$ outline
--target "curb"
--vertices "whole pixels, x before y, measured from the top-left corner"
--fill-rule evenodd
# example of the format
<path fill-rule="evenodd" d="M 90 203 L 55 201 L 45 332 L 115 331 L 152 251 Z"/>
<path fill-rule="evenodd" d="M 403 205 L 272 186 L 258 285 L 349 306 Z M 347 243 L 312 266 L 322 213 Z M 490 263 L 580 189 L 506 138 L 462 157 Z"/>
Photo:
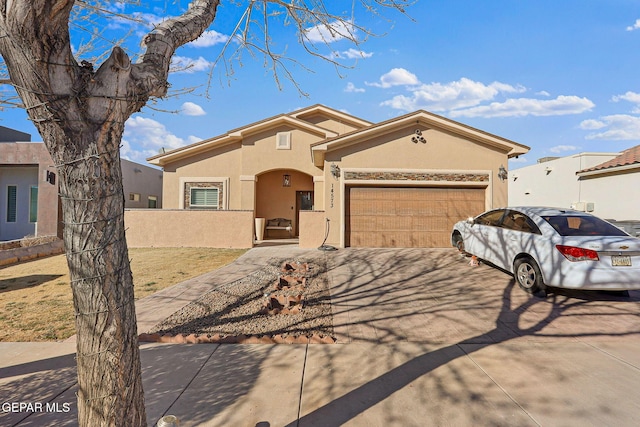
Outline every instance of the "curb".
<path fill-rule="evenodd" d="M 64 253 L 64 245 L 62 240 L 58 240 L 56 241 L 40 245 L 11 249 L 0 251 L 0 266 L 5 266 L 31 260 Z"/>
<path fill-rule="evenodd" d="M 334 344 L 338 341 L 333 337 L 314 334 L 310 336 L 285 336 L 281 335 L 269 336 L 257 336 L 253 335 L 249 336 L 244 335 L 234 336 L 227 336 L 216 334 L 211 335 L 209 334 L 204 335 L 192 334 L 188 335 L 180 334 L 176 335 L 166 334 L 162 335 L 158 334 L 149 334 L 143 333 L 138 336 L 139 342 L 171 343 L 176 344 L 199 344 L 203 343 L 208 344 Z"/>

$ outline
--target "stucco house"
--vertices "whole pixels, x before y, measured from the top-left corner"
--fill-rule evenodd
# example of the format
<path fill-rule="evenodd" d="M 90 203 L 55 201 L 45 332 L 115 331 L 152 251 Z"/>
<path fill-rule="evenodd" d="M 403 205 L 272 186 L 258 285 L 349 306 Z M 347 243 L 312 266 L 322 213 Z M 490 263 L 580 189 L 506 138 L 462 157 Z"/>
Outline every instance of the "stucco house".
<path fill-rule="evenodd" d="M 542 158 L 537 164 L 509 171 L 509 202 L 513 205 L 536 205 L 572 208 L 592 213 L 603 218 L 624 222 L 640 220 L 640 148 L 640 144 L 622 152 L 610 153 L 599 153 L 587 152 L 559 158 Z"/>
<path fill-rule="evenodd" d="M 55 166 L 43 142 L 30 142 L 31 135 L 0 126 L 0 241 L 14 240 L 29 236 L 42 236 L 61 235 L 62 229 L 61 220 L 61 209 L 58 193 L 58 185 Z M 151 167 L 122 159 L 123 183 L 125 194 L 125 208 L 160 208 L 162 203 L 162 171 Z"/>
<path fill-rule="evenodd" d="M 279 218 L 291 221 L 292 234 L 300 237 L 300 247 L 316 247 L 326 239 L 326 244 L 342 247 L 445 247 L 450 245 L 450 231 L 454 222 L 487 209 L 507 204 L 506 166 L 509 158 L 528 152 L 528 147 L 425 111 L 419 111 L 379 123 L 374 123 L 322 105 L 315 105 L 289 113 L 279 115 L 232 130 L 225 134 L 152 157 L 147 161 L 164 169 L 164 209 L 197 210 L 206 209 L 251 212 L 253 217 L 266 219 L 267 236 L 282 230 L 269 230 L 269 221 Z"/>

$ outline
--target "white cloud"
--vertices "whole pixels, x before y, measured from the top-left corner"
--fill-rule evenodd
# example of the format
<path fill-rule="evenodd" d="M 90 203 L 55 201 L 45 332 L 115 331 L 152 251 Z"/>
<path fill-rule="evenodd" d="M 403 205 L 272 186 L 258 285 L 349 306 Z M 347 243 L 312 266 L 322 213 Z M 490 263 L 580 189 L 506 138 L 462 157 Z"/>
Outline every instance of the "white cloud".
<path fill-rule="evenodd" d="M 304 30 L 304 34 L 308 40 L 315 43 L 319 42 L 324 43 L 330 43 L 338 41 L 345 38 L 355 39 L 356 31 L 355 27 L 351 21 L 335 21 L 327 24 L 321 24 Z"/>
<path fill-rule="evenodd" d="M 622 101 L 620 100 L 627 101 L 633 103 L 640 104 L 640 94 L 633 92 L 629 91 L 622 95 L 617 95 L 612 97 L 612 101 L 617 102 Z"/>
<path fill-rule="evenodd" d="M 614 140 L 640 140 L 640 117 L 621 114 L 601 117 L 599 122 L 603 124 L 599 129 L 606 129 L 601 132 L 590 133 L 586 137 L 586 139 L 593 140 L 597 139 Z M 582 126 L 584 123 L 583 121 L 580 128 L 587 129 L 597 129 Z"/>
<path fill-rule="evenodd" d="M 612 102 L 626 101 L 635 104 L 635 108 L 631 112 L 635 114 L 640 113 L 640 94 L 630 91 L 629 91 L 622 95 L 617 95 L 612 97 Z"/>
<path fill-rule="evenodd" d="M 527 157 L 519 156 L 517 158 L 515 157 L 509 159 L 509 162 L 512 163 L 526 163 L 529 161 L 525 158 Z"/>
<path fill-rule="evenodd" d="M 627 31 L 633 31 L 639 29 L 640 29 L 640 19 L 637 19 L 633 25 L 626 28 Z"/>
<path fill-rule="evenodd" d="M 416 75 L 403 68 L 394 68 L 385 74 L 380 77 L 379 82 L 371 83 L 366 82 L 365 84 L 372 86 L 383 88 L 389 88 L 395 86 L 409 86 L 421 84 Z"/>
<path fill-rule="evenodd" d="M 564 152 L 571 151 L 575 151 L 580 149 L 581 147 L 570 145 L 560 145 L 552 147 L 548 150 L 551 152 L 557 154 Z"/>
<path fill-rule="evenodd" d="M 369 58 L 373 56 L 373 52 L 365 52 L 358 49 L 351 48 L 347 50 L 340 52 L 333 52 L 331 56 L 334 58 L 355 59 L 364 59 Z"/>
<path fill-rule="evenodd" d="M 200 139 L 195 137 L 190 137 L 186 140 L 177 136 L 172 133 L 161 123 L 155 120 L 139 116 L 133 116 L 126 121 L 124 134 L 122 140 L 121 154 L 123 158 L 141 163 L 145 163 L 146 159 L 159 153 L 162 147 L 169 150 L 181 147 Z"/>
<path fill-rule="evenodd" d="M 185 115 L 190 116 L 201 116 L 206 115 L 206 113 L 203 108 L 199 105 L 192 102 L 185 102 L 182 106 L 182 110 L 181 110 Z"/>
<path fill-rule="evenodd" d="M 365 92 L 365 89 L 356 87 L 352 82 L 348 82 L 346 88 L 345 86 L 344 92 L 351 93 L 361 93 Z"/>
<path fill-rule="evenodd" d="M 607 126 L 606 123 L 603 122 L 599 120 L 592 119 L 588 119 L 581 122 L 579 127 L 582 129 L 587 130 L 593 130 L 600 129 Z"/>
<path fill-rule="evenodd" d="M 162 15 L 158 15 L 150 13 L 134 12 L 126 14 L 129 16 L 124 16 L 126 12 L 122 6 L 111 10 L 119 15 L 110 16 L 107 26 L 110 29 L 114 29 L 116 30 L 129 27 L 132 28 L 137 28 L 142 27 L 148 30 L 152 29 L 159 24 L 164 21 L 172 18 L 172 16 Z"/>
<path fill-rule="evenodd" d="M 197 72 L 204 71 L 212 67 L 213 63 L 208 61 L 201 56 L 196 59 L 187 57 L 177 56 L 173 56 L 171 64 L 170 71 L 174 73 L 193 73 Z"/>
<path fill-rule="evenodd" d="M 451 117 L 482 117 L 486 118 L 501 117 L 547 116 L 554 116 L 574 114 L 580 114 L 591 110 L 596 105 L 587 98 L 582 98 L 575 96 L 559 96 L 554 99 L 548 100 L 543 100 L 528 98 L 509 99 L 503 102 L 494 102 L 488 105 L 474 107 L 450 112 Z"/>
<path fill-rule="evenodd" d="M 438 83 L 424 84 L 416 88 L 412 88 L 410 96 L 399 95 L 382 103 L 393 108 L 408 111 L 413 111 L 419 109 L 425 109 L 433 111 L 445 111 L 471 107 L 493 99 L 501 93 L 516 93 L 526 91 L 522 86 L 514 86 L 499 82 L 494 82 L 488 85 L 465 78 L 444 84 Z"/>
<path fill-rule="evenodd" d="M 229 36 L 220 33 L 214 30 L 209 30 L 211 31 L 206 31 L 197 39 L 187 44 L 187 46 L 196 47 L 198 48 L 203 47 L 209 47 L 213 46 L 217 44 L 221 44 L 225 43 L 229 40 Z"/>

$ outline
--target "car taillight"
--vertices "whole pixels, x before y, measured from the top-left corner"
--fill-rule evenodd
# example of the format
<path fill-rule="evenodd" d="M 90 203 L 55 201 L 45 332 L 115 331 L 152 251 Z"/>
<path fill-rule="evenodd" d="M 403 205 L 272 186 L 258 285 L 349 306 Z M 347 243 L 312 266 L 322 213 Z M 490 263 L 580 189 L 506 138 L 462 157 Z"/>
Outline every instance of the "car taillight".
<path fill-rule="evenodd" d="M 556 247 L 568 260 L 573 262 L 578 261 L 598 261 L 599 259 L 597 252 L 593 250 L 570 246 L 556 245 Z"/>

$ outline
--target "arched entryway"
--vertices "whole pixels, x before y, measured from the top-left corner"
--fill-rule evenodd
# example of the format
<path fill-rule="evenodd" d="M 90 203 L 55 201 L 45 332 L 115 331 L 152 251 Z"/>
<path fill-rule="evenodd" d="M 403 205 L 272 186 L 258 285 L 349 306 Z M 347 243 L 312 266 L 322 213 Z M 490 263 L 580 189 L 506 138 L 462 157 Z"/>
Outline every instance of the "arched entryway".
<path fill-rule="evenodd" d="M 287 169 L 279 169 L 266 172 L 257 176 L 256 191 L 256 202 L 255 217 L 269 219 L 282 218 L 292 221 L 292 235 L 297 236 L 299 232 L 299 211 L 304 210 L 313 210 L 313 198 L 314 185 L 312 176 L 295 170 Z M 267 230 L 266 238 L 289 237 L 287 230 Z"/>

